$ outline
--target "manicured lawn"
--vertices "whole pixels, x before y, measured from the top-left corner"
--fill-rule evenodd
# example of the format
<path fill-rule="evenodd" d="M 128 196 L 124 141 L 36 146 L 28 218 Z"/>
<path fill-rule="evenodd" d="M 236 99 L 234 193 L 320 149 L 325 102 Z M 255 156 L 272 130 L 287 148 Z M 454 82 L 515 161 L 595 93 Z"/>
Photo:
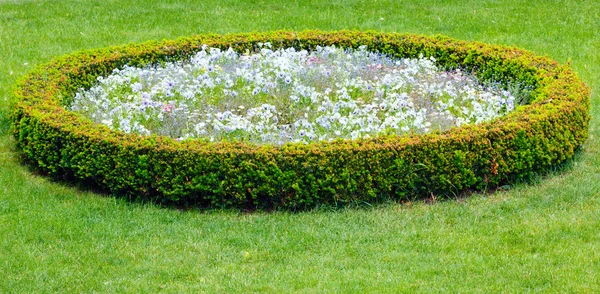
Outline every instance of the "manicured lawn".
<path fill-rule="evenodd" d="M 403 1 L 385 0 L 363 1 L 145 1 L 142 6 L 139 1 L 0 1 L 0 292 L 238 292 L 577 292 L 600 293 L 600 111 L 600 1 L 481 1 Z M 574 68 L 592 89 L 592 117 L 590 138 L 579 155 L 566 167 L 529 184 L 519 184 L 489 195 L 476 194 L 468 198 L 431 203 L 387 204 L 371 207 L 315 210 L 301 213 L 278 212 L 246 214 L 234 211 L 180 211 L 144 203 L 133 203 L 58 183 L 37 175 L 19 161 L 6 117 L 10 90 L 16 80 L 35 65 L 77 50 L 151 40 L 169 39 L 208 32 L 225 33 L 286 29 L 295 30 L 312 29 L 352 29 L 448 35 L 455 38 L 518 46 L 565 63 L 570 59 Z"/>

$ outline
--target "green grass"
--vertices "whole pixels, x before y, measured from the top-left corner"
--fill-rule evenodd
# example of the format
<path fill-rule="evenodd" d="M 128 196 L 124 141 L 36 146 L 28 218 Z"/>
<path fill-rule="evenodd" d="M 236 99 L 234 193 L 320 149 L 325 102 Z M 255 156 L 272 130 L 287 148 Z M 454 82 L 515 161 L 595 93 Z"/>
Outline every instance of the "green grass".
<path fill-rule="evenodd" d="M 392 0 L 348 1 L 215 1 L 130 1 L 0 1 L 0 292 L 251 292 L 577 292 L 600 293 L 600 141 L 598 137 L 600 121 L 600 1 L 569 1 L 547 0 L 396 1 Z M 160 40 L 209 32 L 224 33 L 285 29 L 295 30 L 312 29 L 365 29 L 447 35 L 455 38 L 518 46 L 564 63 L 571 59 L 574 68 L 593 90 L 591 135 L 582 152 L 566 169 L 557 171 L 531 184 L 520 184 L 490 195 L 475 194 L 468 198 L 434 203 L 386 204 L 371 208 L 323 209 L 299 213 L 284 212 L 245 214 L 229 211 L 183 211 L 130 202 L 70 187 L 39 177 L 19 162 L 6 118 L 9 92 L 15 81 L 35 65 L 77 50 L 150 40 Z"/>

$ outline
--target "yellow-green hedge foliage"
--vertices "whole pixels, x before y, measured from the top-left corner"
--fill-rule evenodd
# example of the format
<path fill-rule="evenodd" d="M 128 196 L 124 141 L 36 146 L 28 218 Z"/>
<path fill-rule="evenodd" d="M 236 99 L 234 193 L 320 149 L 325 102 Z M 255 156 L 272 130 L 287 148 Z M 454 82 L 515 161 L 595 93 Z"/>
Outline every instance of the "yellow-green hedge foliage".
<path fill-rule="evenodd" d="M 11 116 L 14 135 L 22 154 L 42 172 L 57 177 L 97 185 L 114 193 L 130 197 L 204 206 L 269 209 L 274 208 L 301 209 L 323 204 L 343 204 L 356 201 L 372 202 L 416 196 L 447 195 L 473 189 L 492 188 L 545 170 L 570 158 L 588 136 L 590 91 L 569 67 L 516 48 L 461 41 L 442 36 L 431 37 L 403 34 L 347 31 L 331 32 L 305 31 L 218 35 L 203 35 L 175 40 L 114 47 L 77 53 L 58 58 L 33 70 L 17 84 Z M 256 49 L 258 43 L 267 41 L 278 47 L 313 48 L 317 45 L 334 45 L 355 48 L 364 44 L 370 49 L 399 57 L 434 56 L 441 65 L 450 68 L 460 67 L 474 70 L 482 80 L 517 81 L 534 89 L 531 104 L 517 107 L 514 112 L 493 121 L 425 135 L 385 136 L 367 139 L 274 146 L 264 146 L 233 142 L 209 143 L 197 140 L 179 142 L 168 137 L 142 136 L 113 131 L 64 109 L 78 88 L 92 86 L 96 78 L 126 64 L 140 66 L 188 57 L 204 44 L 225 49 L 231 47 L 239 52 Z"/>

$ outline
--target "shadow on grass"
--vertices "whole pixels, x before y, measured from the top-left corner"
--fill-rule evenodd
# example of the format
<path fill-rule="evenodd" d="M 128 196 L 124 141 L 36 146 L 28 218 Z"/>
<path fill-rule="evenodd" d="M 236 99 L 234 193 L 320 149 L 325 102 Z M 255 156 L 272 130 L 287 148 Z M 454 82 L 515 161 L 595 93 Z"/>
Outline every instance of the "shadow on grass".
<path fill-rule="evenodd" d="M 8 109 L 5 107 L 0 107 L 0 135 L 9 135 L 9 133 L 11 129 L 11 124 L 10 120 L 8 116 Z"/>

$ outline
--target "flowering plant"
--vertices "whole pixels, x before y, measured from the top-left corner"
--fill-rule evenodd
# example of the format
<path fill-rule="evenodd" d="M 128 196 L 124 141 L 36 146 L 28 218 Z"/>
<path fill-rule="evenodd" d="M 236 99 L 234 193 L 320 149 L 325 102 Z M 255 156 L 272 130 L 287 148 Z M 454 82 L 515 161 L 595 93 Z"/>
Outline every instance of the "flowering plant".
<path fill-rule="evenodd" d="M 259 52 L 239 54 L 232 49 L 222 50 L 206 46 L 188 60 L 167 63 L 144 68 L 126 66 L 115 70 L 107 77 L 98 77 L 98 84 L 88 89 L 78 91 L 70 108 L 97 122 L 127 133 L 166 135 L 177 139 L 204 138 L 209 141 L 236 140 L 256 143 L 280 145 L 290 142 L 308 142 L 325 140 L 366 138 L 382 134 L 425 133 L 434 130 L 443 131 L 455 126 L 492 120 L 514 109 L 515 97 L 509 92 L 498 87 L 480 85 L 475 77 L 457 70 L 443 71 L 436 66 L 434 58 L 395 59 L 384 54 L 367 51 L 366 45 L 354 50 L 331 46 L 318 46 L 312 51 L 283 48 L 273 50 L 269 42 L 259 44 Z"/>

